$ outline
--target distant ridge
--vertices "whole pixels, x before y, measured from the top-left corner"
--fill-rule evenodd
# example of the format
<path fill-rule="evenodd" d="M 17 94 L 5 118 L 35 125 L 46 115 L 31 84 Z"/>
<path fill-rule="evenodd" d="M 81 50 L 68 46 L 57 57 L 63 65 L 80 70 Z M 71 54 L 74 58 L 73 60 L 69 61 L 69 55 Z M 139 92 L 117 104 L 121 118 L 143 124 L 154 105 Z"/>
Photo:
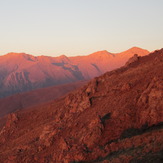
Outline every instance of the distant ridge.
<path fill-rule="evenodd" d="M 23 92 L 45 87 L 75 82 L 77 81 L 88 80 L 98 76 L 106 72 L 120 67 L 124 65 L 129 58 L 136 54 L 143 56 L 148 54 L 148 51 L 140 48 L 135 47 L 121 53 L 111 53 L 105 50 L 96 52 L 86 56 L 68 57 L 64 55 L 58 57 L 38 56 L 33 56 L 28 54 L 22 53 L 9 53 L 0 57 L 0 98 L 15 94 L 16 93 Z"/>

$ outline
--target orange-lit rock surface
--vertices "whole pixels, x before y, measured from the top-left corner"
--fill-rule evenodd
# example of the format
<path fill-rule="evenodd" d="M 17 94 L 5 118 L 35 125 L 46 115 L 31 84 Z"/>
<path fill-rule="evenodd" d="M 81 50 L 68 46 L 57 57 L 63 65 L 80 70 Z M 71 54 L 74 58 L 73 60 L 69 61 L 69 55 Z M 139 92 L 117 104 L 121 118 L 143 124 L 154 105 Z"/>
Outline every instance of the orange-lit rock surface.
<path fill-rule="evenodd" d="M 149 52 L 146 50 L 134 47 L 122 53 L 115 54 L 105 51 L 101 51 L 91 54 L 87 56 L 67 57 L 63 55 L 59 57 L 55 57 L 41 56 L 37 57 L 23 53 L 10 53 L 6 55 L 0 57 L 0 98 L 8 96 L 16 93 L 23 92 L 35 89 L 40 88 L 57 85 L 70 83 L 83 80 L 88 80 L 98 76 L 108 71 L 112 70 L 121 66 L 125 64 L 128 59 L 135 54 L 137 54 L 140 56 L 147 55 Z"/>
<path fill-rule="evenodd" d="M 19 111 L 8 116 L 6 123 L 0 131 L 0 161 L 6 163 L 18 163 L 22 162 L 43 163 L 49 162 L 60 163 L 118 163 L 157 162 L 162 162 L 163 156 L 163 102 L 162 98 L 163 92 L 163 48 L 147 56 L 141 57 L 137 60 L 133 61 L 121 68 L 107 73 L 90 81 L 88 84 L 79 89 L 56 101 L 40 107 L 36 107 L 26 110 Z"/>

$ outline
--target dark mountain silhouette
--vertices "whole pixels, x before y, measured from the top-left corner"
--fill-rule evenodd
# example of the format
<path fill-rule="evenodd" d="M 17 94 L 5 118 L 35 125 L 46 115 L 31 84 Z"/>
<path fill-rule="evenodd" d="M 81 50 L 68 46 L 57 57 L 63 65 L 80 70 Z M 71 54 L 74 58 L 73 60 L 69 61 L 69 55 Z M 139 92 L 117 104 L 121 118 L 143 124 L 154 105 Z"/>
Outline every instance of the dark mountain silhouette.
<path fill-rule="evenodd" d="M 108 71 L 112 70 L 121 66 L 125 64 L 128 59 L 135 54 L 137 54 L 141 56 L 146 55 L 150 52 L 149 51 L 134 47 L 122 53 L 114 54 L 110 53 L 106 51 L 101 51 L 91 54 L 87 56 L 69 57 L 63 55 L 59 57 L 53 57 L 41 56 L 37 57 L 23 53 L 10 53 L 6 55 L 0 57 L 0 98 L 22 92 L 29 91 L 34 89 L 57 85 L 70 83 L 83 80 L 88 80 L 100 75 Z"/>
<path fill-rule="evenodd" d="M 92 80 L 86 85 L 79 89 L 56 101 L 52 101 L 51 103 L 29 109 L 16 112 L 8 115 L 6 123 L 0 131 L 0 162 L 13 162 L 18 163 L 22 162 L 43 163 L 49 162 L 64 163 L 97 163 L 101 162 L 106 163 L 135 162 L 162 162 L 163 156 L 162 152 L 163 148 L 163 102 L 162 98 L 163 92 L 163 49 L 150 53 L 148 56 L 140 57 L 136 55 L 130 59 L 124 67 L 114 70 Z"/>

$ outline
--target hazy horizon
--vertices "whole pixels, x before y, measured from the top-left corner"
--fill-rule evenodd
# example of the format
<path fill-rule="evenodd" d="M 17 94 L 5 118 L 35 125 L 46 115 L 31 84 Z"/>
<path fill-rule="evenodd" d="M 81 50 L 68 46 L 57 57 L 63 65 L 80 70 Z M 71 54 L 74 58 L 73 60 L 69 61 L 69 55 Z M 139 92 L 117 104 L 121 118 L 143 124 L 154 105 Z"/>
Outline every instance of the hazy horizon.
<path fill-rule="evenodd" d="M 11 53 L 16 54 L 25 54 L 34 56 L 39 57 L 39 56 L 54 57 L 59 57 L 63 55 L 69 57 L 75 57 L 82 56 L 86 56 L 96 53 L 106 51 L 109 53 L 113 54 L 117 54 L 130 50 L 134 48 L 136 48 L 149 51 L 149 53 L 154 52 L 152 51 L 147 50 L 149 49 L 144 49 L 140 47 L 138 47 L 134 46 L 136 47 L 131 47 L 122 51 L 117 52 L 113 52 L 105 50 L 106 49 L 102 50 L 101 50 L 89 53 L 90 54 L 83 54 L 79 55 L 81 54 L 71 55 L 66 54 L 54 55 L 45 55 L 47 54 L 43 55 L 31 54 L 24 52 L 9 52 L 5 54 L 0 54 L 0 56 L 4 56 L 9 54 L 13 54 Z M 160 49 L 156 49 L 153 51 L 158 50 Z"/>
<path fill-rule="evenodd" d="M 0 56 L 12 52 L 23 52 L 38 56 L 42 55 L 53 56 L 68 55 L 66 56 L 86 55 L 97 51 L 106 50 L 113 53 L 116 53 L 124 51 L 132 47 L 139 47 L 151 51 L 162 48 L 163 38 L 163 34 L 162 30 L 163 26 L 163 21 L 162 17 L 163 13 L 162 6 L 163 8 L 163 1 L 159 0 L 155 1 L 151 0 L 137 0 L 133 1 L 127 0 L 123 1 L 119 0 L 77 0 L 79 1 L 71 0 L 34 0 L 36 1 L 28 0 L 29 1 L 21 0 L 6 0 L 1 2 L 0 9 L 1 27 L 0 34 L 1 38 L 0 45 Z"/>

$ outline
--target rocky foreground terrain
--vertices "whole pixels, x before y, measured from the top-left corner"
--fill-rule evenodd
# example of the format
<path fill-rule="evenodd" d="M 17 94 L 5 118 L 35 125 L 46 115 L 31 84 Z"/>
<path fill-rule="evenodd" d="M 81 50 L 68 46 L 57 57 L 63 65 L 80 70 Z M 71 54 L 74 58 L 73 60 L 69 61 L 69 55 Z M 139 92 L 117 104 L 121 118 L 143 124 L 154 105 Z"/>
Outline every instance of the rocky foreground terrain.
<path fill-rule="evenodd" d="M 102 51 L 96 52 L 87 56 L 68 57 L 64 55 L 58 57 L 38 56 L 38 57 L 23 53 L 11 53 L 1 56 L 0 57 L 0 99 L 17 93 L 30 91 L 31 90 L 64 84 L 66 84 L 78 81 L 89 80 L 102 74 L 106 72 L 114 69 L 123 66 L 128 59 L 135 54 L 142 56 L 149 54 L 150 53 L 146 50 L 140 48 L 134 47 L 130 49 L 121 53 L 110 53 L 106 51 Z"/>
<path fill-rule="evenodd" d="M 143 162 L 150 163 L 156 163 L 163 162 L 163 74 L 163 48 L 143 57 L 135 56 L 129 60 L 125 66 L 119 69 L 107 73 L 94 79 L 80 89 L 69 94 L 65 97 L 42 106 L 16 112 L 8 115 L 5 125 L 1 125 L 0 136 L 0 162 L 9 163 L 91 163 L 139 163 Z"/>

